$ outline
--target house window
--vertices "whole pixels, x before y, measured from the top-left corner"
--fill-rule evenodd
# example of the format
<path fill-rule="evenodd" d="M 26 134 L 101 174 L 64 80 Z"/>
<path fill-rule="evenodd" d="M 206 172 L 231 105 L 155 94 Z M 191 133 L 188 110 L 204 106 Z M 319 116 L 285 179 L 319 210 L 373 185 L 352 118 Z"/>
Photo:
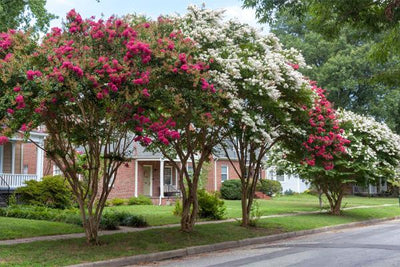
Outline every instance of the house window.
<path fill-rule="evenodd" d="M 54 165 L 53 166 L 53 175 L 62 175 L 62 172 L 58 166 Z"/>
<path fill-rule="evenodd" d="M 224 165 L 222 165 L 221 168 L 221 181 L 223 182 L 227 180 L 228 180 L 228 166 Z"/>
<path fill-rule="evenodd" d="M 168 167 L 164 167 L 164 183 L 167 184 L 172 185 L 173 181 L 172 176 L 172 167 L 170 166 L 166 166 Z"/>

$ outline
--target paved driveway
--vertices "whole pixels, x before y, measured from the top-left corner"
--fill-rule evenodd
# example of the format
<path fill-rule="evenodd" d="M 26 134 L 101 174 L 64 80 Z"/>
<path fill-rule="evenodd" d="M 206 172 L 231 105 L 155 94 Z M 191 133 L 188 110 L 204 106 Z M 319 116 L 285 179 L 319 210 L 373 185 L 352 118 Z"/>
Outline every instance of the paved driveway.
<path fill-rule="evenodd" d="M 333 266 L 337 267 L 354 266 L 400 266 L 400 219 L 366 227 L 348 229 L 335 231 L 295 238 L 287 240 L 212 253 L 203 254 L 195 256 L 149 264 L 146 266 L 226 266 L 230 267 L 239 266 L 322 266 Z"/>

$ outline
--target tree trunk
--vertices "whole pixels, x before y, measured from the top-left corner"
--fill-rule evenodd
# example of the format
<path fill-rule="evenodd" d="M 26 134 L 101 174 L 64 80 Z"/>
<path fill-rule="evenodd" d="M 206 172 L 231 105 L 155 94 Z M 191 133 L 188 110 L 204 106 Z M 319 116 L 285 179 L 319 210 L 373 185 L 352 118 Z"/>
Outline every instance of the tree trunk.
<path fill-rule="evenodd" d="M 331 213 L 334 215 L 340 215 L 341 211 L 341 204 L 343 197 L 343 192 L 341 191 L 338 195 L 337 200 L 336 198 L 333 204 L 333 206 L 331 206 Z"/>
<path fill-rule="evenodd" d="M 183 205 L 181 220 L 181 231 L 186 232 L 192 232 L 196 221 L 198 211 L 197 190 L 193 190 L 189 189 L 189 194 L 187 198 L 183 198 L 182 201 L 182 207 Z"/>
<path fill-rule="evenodd" d="M 92 210 L 92 207 L 85 207 L 85 202 L 81 200 L 78 200 L 78 202 L 80 209 L 82 221 L 82 225 L 85 231 L 86 241 L 87 244 L 92 245 L 99 245 L 100 243 L 98 239 L 98 231 L 100 223 L 101 215 L 97 218 L 97 216 L 93 215 L 95 214 L 88 212 Z"/>
<path fill-rule="evenodd" d="M 242 219 L 241 226 L 245 227 L 249 227 L 248 226 L 250 222 L 250 210 L 248 209 L 247 200 L 247 189 L 246 189 L 242 187 L 242 195 L 241 199 L 242 211 Z"/>
<path fill-rule="evenodd" d="M 92 216 L 88 216 L 87 222 L 85 227 L 85 231 L 86 239 L 87 244 L 92 245 L 99 245 L 100 243 L 98 239 L 98 232 L 99 224 L 96 219 Z"/>

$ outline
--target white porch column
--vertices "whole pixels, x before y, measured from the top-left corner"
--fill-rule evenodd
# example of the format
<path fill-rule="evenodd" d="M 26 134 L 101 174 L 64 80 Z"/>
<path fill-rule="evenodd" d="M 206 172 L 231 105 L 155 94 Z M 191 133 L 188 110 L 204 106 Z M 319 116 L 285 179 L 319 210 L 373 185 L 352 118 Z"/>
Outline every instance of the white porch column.
<path fill-rule="evenodd" d="M 11 163 L 11 174 L 14 174 L 15 170 L 15 142 L 13 142 L 11 143 L 12 147 Z"/>
<path fill-rule="evenodd" d="M 161 202 L 161 198 L 165 197 L 164 196 L 164 159 L 160 159 L 160 202 Z M 161 205 L 161 203 L 159 204 Z"/>
<path fill-rule="evenodd" d="M 135 197 L 138 197 L 138 161 L 139 160 L 135 159 L 135 172 L 134 176 L 135 174 L 134 180 L 135 178 L 135 192 L 134 190 Z"/>
<path fill-rule="evenodd" d="M 4 152 L 3 147 L 3 145 L 1 145 L 0 148 L 0 173 L 3 173 L 3 167 L 4 155 L 3 150 Z"/>
<path fill-rule="evenodd" d="M 215 158 L 214 161 L 214 191 L 217 191 L 217 164 L 218 158 Z"/>
<path fill-rule="evenodd" d="M 42 149 L 38 147 L 37 148 L 37 159 L 36 170 L 37 180 L 41 180 L 43 176 L 43 168 L 44 154 Z M 42 145 L 44 144 L 39 144 Z"/>
<path fill-rule="evenodd" d="M 21 154 L 20 152 L 21 157 L 20 164 L 21 165 L 20 168 L 21 171 L 20 171 L 23 175 L 24 173 L 24 163 L 23 165 L 24 158 L 24 154 L 23 156 L 24 151 L 24 147 L 23 144 L 25 143 L 21 143 L 21 152 L 20 150 Z"/>
<path fill-rule="evenodd" d="M 177 189 L 179 189 L 178 176 L 178 170 L 179 169 L 175 168 L 175 184 Z"/>

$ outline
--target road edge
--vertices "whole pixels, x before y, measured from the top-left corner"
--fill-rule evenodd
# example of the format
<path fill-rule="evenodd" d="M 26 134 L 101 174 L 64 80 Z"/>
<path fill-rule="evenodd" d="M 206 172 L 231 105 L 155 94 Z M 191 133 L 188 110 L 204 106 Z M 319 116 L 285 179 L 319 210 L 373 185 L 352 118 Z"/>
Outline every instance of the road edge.
<path fill-rule="evenodd" d="M 339 230 L 348 228 L 366 226 L 388 221 L 400 219 L 399 215 L 394 217 L 377 219 L 365 220 L 363 221 L 324 227 L 306 230 L 297 231 L 265 236 L 260 237 L 243 239 L 234 241 L 229 241 L 206 245 L 189 247 L 180 249 L 130 256 L 101 261 L 71 265 L 71 267 L 90 267 L 123 266 L 132 265 L 142 263 L 165 260 L 193 255 L 221 250 L 236 248 L 268 242 L 282 240 L 290 238 L 326 232 L 334 230 Z"/>

